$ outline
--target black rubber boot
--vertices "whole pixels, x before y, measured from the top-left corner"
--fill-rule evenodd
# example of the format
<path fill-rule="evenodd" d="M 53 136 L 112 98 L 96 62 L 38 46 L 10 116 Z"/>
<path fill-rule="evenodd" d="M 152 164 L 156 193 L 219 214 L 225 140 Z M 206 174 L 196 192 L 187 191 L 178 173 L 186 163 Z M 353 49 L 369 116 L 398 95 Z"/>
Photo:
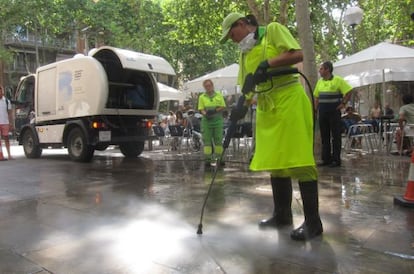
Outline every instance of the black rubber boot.
<path fill-rule="evenodd" d="M 323 230 L 322 223 L 319 215 L 318 192 L 318 188 L 317 181 L 310 181 L 308 182 L 299 182 L 299 184 L 303 205 L 304 214 L 305 220 L 303 224 L 298 228 L 291 232 L 291 238 L 295 240 L 302 241 L 310 240 L 311 239 L 322 234 Z"/>
<path fill-rule="evenodd" d="M 276 228 L 293 224 L 291 207 L 292 199 L 292 186 L 290 178 L 271 178 L 271 182 L 272 190 L 273 194 L 274 206 L 273 216 L 269 219 L 263 220 L 259 223 L 259 227 L 262 228 L 272 227 Z"/>

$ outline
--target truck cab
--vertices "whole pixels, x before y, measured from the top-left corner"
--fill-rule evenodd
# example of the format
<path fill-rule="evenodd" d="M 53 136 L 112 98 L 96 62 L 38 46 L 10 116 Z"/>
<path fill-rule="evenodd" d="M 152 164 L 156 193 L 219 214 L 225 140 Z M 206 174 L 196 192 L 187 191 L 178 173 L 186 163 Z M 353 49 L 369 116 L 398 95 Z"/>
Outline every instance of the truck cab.
<path fill-rule="evenodd" d="M 38 68 L 35 74 L 29 75 L 21 79 L 15 95 L 16 112 L 15 117 L 16 132 L 19 143 L 23 146 L 26 157 L 31 158 L 40 158 L 43 148 L 59 148 L 66 147 L 72 160 L 86 162 L 91 160 L 95 150 L 104 150 L 110 145 L 118 145 L 121 151 L 125 157 L 136 157 L 142 153 L 145 141 L 151 138 L 151 121 L 158 113 L 160 96 L 155 76 L 160 74 L 174 76 L 175 72 L 170 64 L 161 57 L 105 46 L 91 51 L 88 56 L 77 55 L 73 58 L 46 65 Z"/>

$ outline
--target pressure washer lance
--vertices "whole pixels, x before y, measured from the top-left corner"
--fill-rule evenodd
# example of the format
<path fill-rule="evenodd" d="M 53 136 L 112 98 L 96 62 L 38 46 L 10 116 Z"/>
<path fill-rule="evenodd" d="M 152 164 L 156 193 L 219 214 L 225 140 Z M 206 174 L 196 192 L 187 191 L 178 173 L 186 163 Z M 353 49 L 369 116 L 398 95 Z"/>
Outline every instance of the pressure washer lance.
<path fill-rule="evenodd" d="M 230 118 L 230 124 L 227 130 L 225 138 L 223 142 L 223 151 L 220 157 L 216 162 L 215 169 L 201 210 L 200 222 L 198 226 L 197 233 L 199 235 L 203 234 L 202 229 L 203 226 L 202 223 L 204 212 L 205 207 L 217 174 L 219 164 L 222 160 L 226 151 L 229 146 L 231 139 L 236 131 L 237 127 L 237 122 L 245 116 L 248 110 L 247 106 L 244 105 L 245 101 L 245 96 L 250 92 L 254 92 L 256 85 L 263 81 L 256 76 L 250 73 L 246 76 L 244 84 L 242 90 L 242 94 L 239 98 L 235 107 L 231 113 Z M 277 76 L 300 73 L 304 77 L 296 68 L 287 67 L 283 67 L 267 71 L 265 78 L 270 79 L 273 77 Z"/>
<path fill-rule="evenodd" d="M 223 150 L 221 154 L 219 159 L 217 160 L 211 182 L 210 184 L 202 207 L 199 226 L 198 224 L 197 234 L 202 234 L 202 223 L 204 212 L 205 207 L 217 174 L 219 164 L 222 160 L 231 140 L 237 128 L 237 122 L 244 116 L 243 113 L 246 114 L 248 108 L 244 105 L 245 101 L 245 96 L 248 92 L 253 91 L 255 86 L 252 74 L 248 74 L 246 77 L 245 83 L 242 90 L 242 94 L 239 98 L 236 105 L 235 110 L 239 114 L 237 118 L 233 111 L 230 116 L 230 124 L 227 130 L 225 138 L 223 142 Z"/>

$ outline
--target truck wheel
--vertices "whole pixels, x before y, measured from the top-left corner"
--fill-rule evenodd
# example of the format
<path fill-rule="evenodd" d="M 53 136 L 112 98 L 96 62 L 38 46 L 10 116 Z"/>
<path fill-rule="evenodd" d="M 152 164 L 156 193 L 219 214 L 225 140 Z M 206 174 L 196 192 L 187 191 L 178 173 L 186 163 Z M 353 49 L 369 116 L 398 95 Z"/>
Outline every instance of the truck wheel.
<path fill-rule="evenodd" d="M 26 157 L 29 158 L 38 158 L 42 155 L 42 150 L 37 141 L 37 139 L 34 133 L 30 130 L 26 130 L 23 134 L 22 141 L 24 152 Z"/>
<path fill-rule="evenodd" d="M 135 158 L 141 154 L 143 152 L 144 148 L 144 142 L 129 142 L 125 143 L 121 143 L 119 146 L 122 153 L 126 158 Z"/>
<path fill-rule="evenodd" d="M 85 135 L 80 128 L 75 128 L 70 131 L 70 132 L 68 136 L 67 146 L 69 155 L 72 160 L 79 162 L 87 162 L 91 161 L 92 158 L 94 153 L 94 150 L 92 146 L 87 144 L 86 136 Z"/>

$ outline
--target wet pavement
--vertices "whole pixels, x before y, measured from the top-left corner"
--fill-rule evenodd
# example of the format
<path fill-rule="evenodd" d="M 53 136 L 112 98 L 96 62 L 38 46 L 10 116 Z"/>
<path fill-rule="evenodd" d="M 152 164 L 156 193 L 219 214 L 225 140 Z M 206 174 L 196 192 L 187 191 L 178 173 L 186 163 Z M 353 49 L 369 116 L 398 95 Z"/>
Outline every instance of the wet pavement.
<path fill-rule="evenodd" d="M 198 153 L 171 151 L 155 146 L 153 151 L 145 151 L 141 158 L 128 160 L 116 149 L 96 153 L 92 163 L 83 164 L 70 161 L 65 150 L 45 150 L 41 158 L 36 160 L 25 159 L 21 147 L 13 146 L 14 161 L 0 162 L 0 273 L 238 273 L 414 273 L 414 209 L 394 205 L 393 198 L 405 194 L 411 158 L 378 154 L 344 154 L 341 168 L 320 167 L 320 212 L 324 227 L 324 235 L 305 243 L 290 240 L 290 228 L 275 230 L 259 230 L 257 222 L 272 213 L 272 200 L 268 174 L 248 172 L 248 158 L 245 151 L 228 150 L 226 167 L 218 171 L 204 214 L 202 236 L 196 233 L 200 218 L 201 207 L 213 175 L 213 170 L 205 167 Z M 295 181 L 293 206 L 295 228 L 304 221 L 298 185 Z"/>

